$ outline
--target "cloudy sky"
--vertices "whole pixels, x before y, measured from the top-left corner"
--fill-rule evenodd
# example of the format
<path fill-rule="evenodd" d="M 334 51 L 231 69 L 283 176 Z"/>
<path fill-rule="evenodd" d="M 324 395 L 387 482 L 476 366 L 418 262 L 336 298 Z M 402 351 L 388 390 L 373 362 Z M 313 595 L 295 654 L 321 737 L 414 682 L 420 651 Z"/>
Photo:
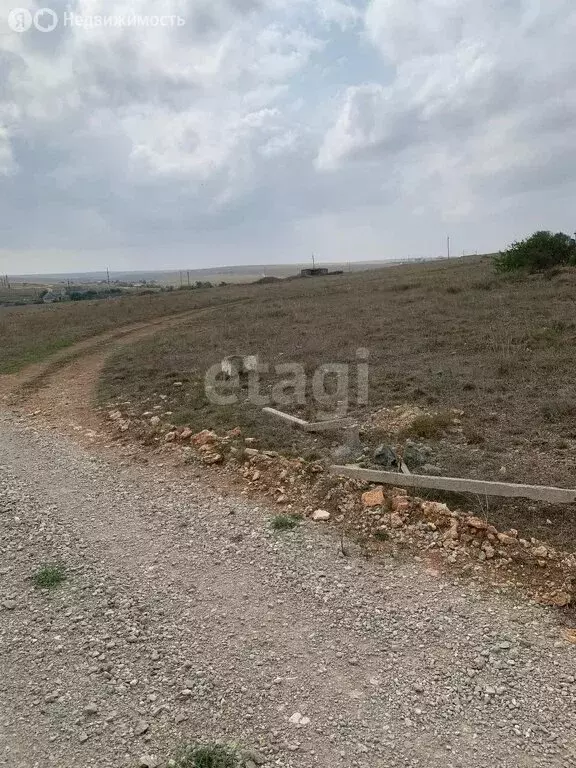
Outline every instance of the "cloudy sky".
<path fill-rule="evenodd" d="M 576 188 L 576 5 L 573 0 L 76 0 L 44 0 L 59 16 L 55 30 L 11 31 L 13 0 L 0 0 L 0 272 L 27 272 L 114 268 L 167 268 L 302 261 L 312 252 L 324 260 L 358 260 L 440 255 L 449 232 L 456 252 L 490 251 L 539 228 L 576 231 L 574 204 Z M 173 16 L 185 20 L 182 26 L 97 26 L 94 17 Z M 63 16 L 71 7 L 80 19 L 73 24 Z M 18 3 L 33 13 L 45 3 Z M 38 25 L 48 27 L 50 16 L 42 13 Z"/>

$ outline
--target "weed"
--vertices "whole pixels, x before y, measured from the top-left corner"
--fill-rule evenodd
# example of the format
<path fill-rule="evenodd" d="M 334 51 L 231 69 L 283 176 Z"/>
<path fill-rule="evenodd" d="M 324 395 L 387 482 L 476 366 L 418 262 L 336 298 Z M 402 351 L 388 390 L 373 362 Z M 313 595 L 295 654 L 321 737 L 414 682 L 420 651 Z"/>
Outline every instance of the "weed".
<path fill-rule="evenodd" d="M 390 539 L 390 535 L 389 534 L 386 530 L 382 529 L 379 529 L 374 532 L 374 538 L 380 541 L 384 542 L 389 540 Z"/>
<path fill-rule="evenodd" d="M 410 425 L 403 430 L 400 437 L 415 437 L 427 439 L 438 439 L 454 421 L 449 413 L 441 412 L 433 415 L 424 414 L 414 418 Z"/>
<path fill-rule="evenodd" d="M 271 525 L 274 530 L 280 531 L 291 530 L 298 526 L 299 522 L 298 517 L 291 515 L 280 514 L 275 516 L 271 519 Z"/>
<path fill-rule="evenodd" d="M 218 744 L 208 744 L 206 745 L 193 745 L 185 747 L 180 753 L 176 759 L 176 764 L 177 768 L 239 768 L 240 764 L 239 756 L 235 750 L 224 745 Z"/>
<path fill-rule="evenodd" d="M 39 588 L 54 588 L 66 580 L 66 576 L 65 569 L 60 565 L 48 565 L 43 567 L 32 575 L 32 582 Z"/>

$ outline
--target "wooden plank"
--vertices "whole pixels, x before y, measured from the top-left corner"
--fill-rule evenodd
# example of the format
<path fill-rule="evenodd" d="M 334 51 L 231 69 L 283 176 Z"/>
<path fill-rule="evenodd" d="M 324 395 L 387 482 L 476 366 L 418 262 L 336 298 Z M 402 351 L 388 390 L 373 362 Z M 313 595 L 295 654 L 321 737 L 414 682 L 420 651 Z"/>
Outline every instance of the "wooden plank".
<path fill-rule="evenodd" d="M 406 475 L 410 475 L 411 473 L 408 467 L 403 460 L 402 462 L 401 460 L 400 468 L 402 473 Z"/>
<path fill-rule="evenodd" d="M 332 474 L 383 484 L 395 485 L 405 487 L 425 488 L 474 494 L 515 498 L 525 498 L 540 501 L 563 504 L 576 502 L 576 490 L 565 489 L 553 487 L 525 485 L 458 478 L 454 478 L 397 473 L 366 469 L 356 466 L 342 466 L 334 465 L 329 468 Z"/>

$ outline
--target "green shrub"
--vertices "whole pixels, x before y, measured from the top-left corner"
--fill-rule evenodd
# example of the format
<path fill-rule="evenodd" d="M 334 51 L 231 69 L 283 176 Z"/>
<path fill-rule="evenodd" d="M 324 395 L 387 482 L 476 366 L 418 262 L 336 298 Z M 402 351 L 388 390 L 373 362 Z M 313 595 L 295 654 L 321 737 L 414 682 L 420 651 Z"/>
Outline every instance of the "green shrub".
<path fill-rule="evenodd" d="M 426 439 L 437 439 L 441 437 L 446 429 L 453 425 L 453 418 L 450 413 L 444 412 L 430 415 L 425 414 L 415 417 L 411 423 L 400 433 L 400 437 L 414 437 Z"/>
<path fill-rule="evenodd" d="M 524 270 L 531 273 L 538 272 L 544 272 L 565 265 L 576 263 L 576 240 L 563 233 L 554 233 L 547 231 L 538 231 L 528 238 L 519 242 L 514 242 L 509 248 L 495 256 L 493 261 L 496 272 L 503 273 Z"/>
<path fill-rule="evenodd" d="M 49 589 L 56 587 L 66 580 L 66 576 L 65 569 L 60 565 L 48 565 L 43 567 L 32 575 L 32 580 L 36 587 Z"/>
<path fill-rule="evenodd" d="M 238 768 L 239 764 L 239 759 L 237 754 L 234 750 L 219 744 L 211 744 L 209 745 L 195 745 L 184 748 L 176 761 L 178 768 Z"/>
<path fill-rule="evenodd" d="M 271 521 L 272 529 L 280 531 L 287 530 L 291 530 L 298 526 L 299 522 L 298 517 L 291 515 L 280 514 L 273 517 Z"/>

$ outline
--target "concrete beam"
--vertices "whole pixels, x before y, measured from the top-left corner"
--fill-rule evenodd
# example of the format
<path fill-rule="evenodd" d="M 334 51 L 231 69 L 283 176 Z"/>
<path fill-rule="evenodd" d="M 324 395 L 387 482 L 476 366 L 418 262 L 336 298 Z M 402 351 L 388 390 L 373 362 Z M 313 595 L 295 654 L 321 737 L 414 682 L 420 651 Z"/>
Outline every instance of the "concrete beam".
<path fill-rule="evenodd" d="M 576 502 L 576 490 L 549 487 L 486 481 L 458 478 L 415 475 L 367 469 L 356 466 L 344 466 L 332 465 L 330 469 L 331 474 L 376 483 L 394 485 L 402 487 L 424 488 L 456 492 L 470 493 L 482 496 L 497 496 L 511 498 L 524 498 L 552 503 L 567 504 Z"/>

